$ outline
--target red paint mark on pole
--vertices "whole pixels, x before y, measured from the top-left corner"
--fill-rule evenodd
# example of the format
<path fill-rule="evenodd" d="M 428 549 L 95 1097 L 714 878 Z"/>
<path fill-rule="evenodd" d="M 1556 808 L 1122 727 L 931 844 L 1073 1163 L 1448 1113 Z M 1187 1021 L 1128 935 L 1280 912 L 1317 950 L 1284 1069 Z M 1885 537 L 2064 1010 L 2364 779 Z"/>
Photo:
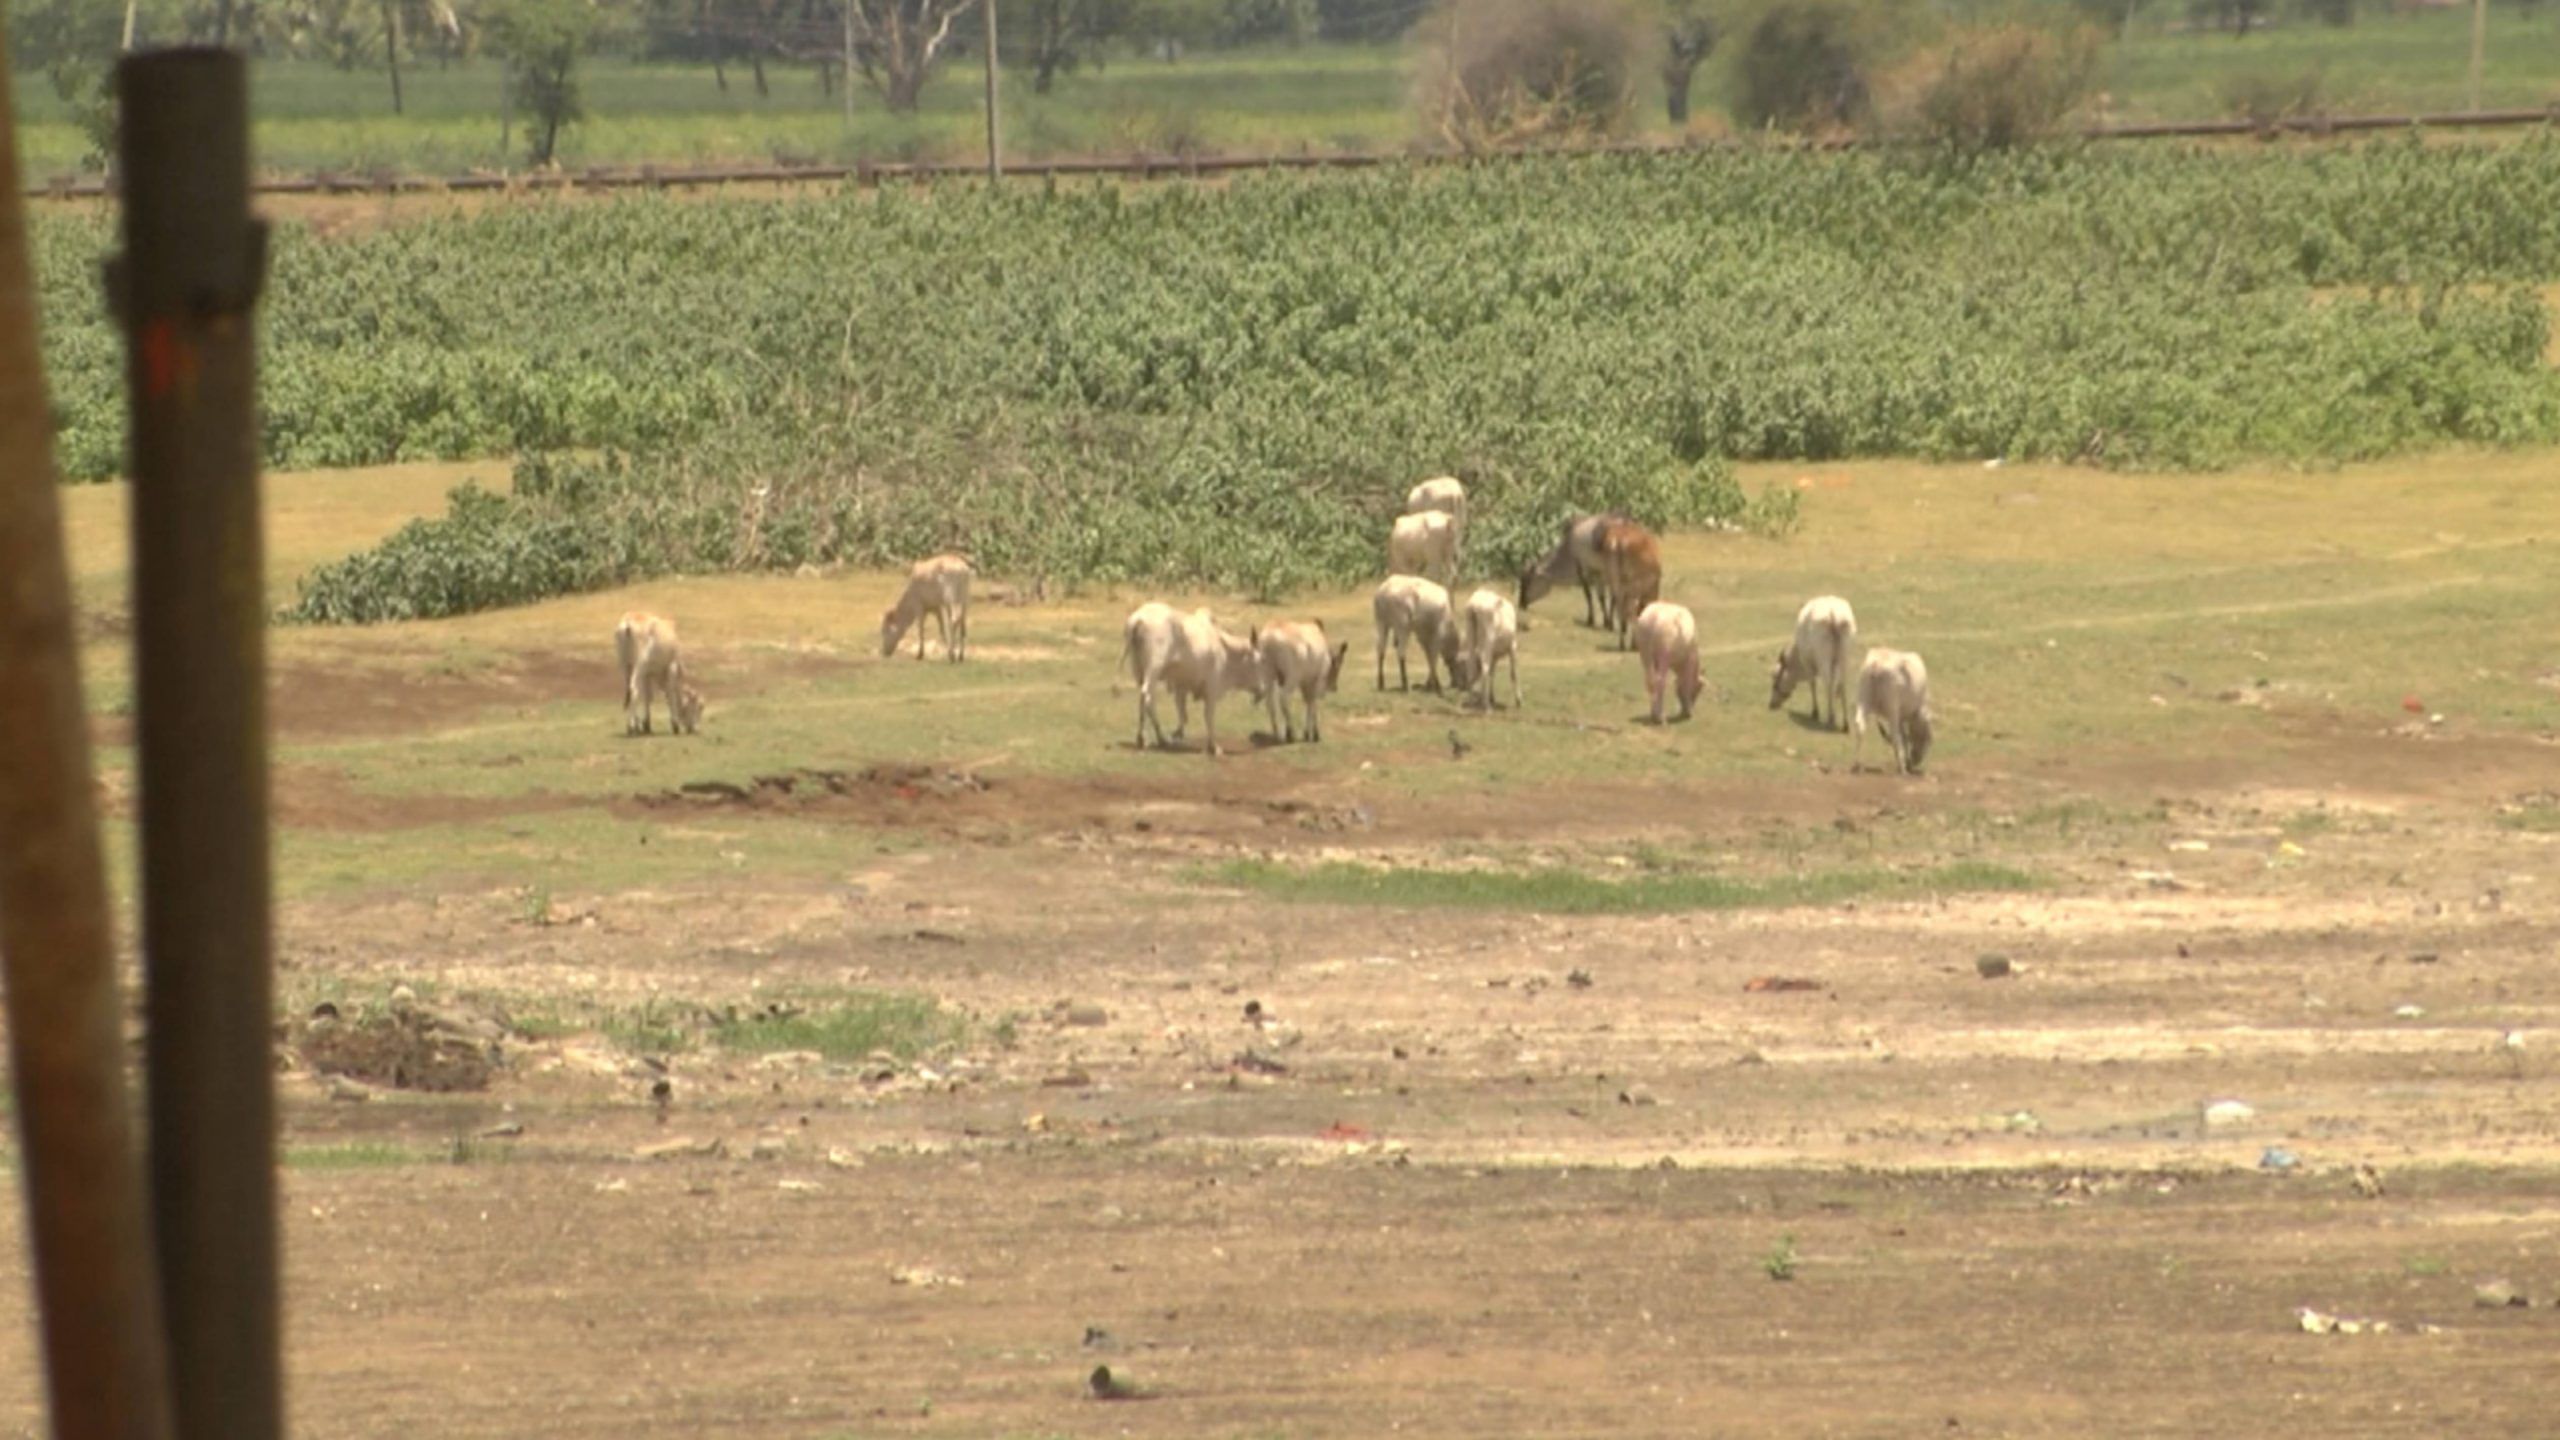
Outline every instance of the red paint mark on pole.
<path fill-rule="evenodd" d="M 197 367 L 195 349 L 176 321 L 166 318 L 145 322 L 139 341 L 147 394 L 154 400 L 167 398 L 173 390 L 182 387 L 192 391 Z"/>

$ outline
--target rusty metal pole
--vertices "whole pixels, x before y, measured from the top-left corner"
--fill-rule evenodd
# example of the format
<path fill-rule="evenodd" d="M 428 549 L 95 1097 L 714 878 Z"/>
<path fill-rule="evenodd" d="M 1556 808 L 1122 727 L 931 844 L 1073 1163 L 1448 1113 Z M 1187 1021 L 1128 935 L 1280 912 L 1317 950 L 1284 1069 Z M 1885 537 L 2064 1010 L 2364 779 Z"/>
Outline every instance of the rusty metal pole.
<path fill-rule="evenodd" d="M 0 687 L 0 734 L 8 737 L 9 760 L 0 767 L 0 965 L 5 965 L 6 1013 L 51 1420 L 56 1440 L 168 1440 L 167 1376 L 141 1158 L 127 1097 L 124 1029 L 52 450 L 52 425 L 39 356 L 33 282 L 26 250 L 5 41 L 0 41 L 0 645 L 10 676 Z"/>
<path fill-rule="evenodd" d="M 264 598 L 253 312 L 265 266 L 265 231 L 249 214 L 246 66 L 236 52 L 196 47 L 128 58 L 118 65 L 124 251 L 109 267 L 109 295 L 128 342 L 132 555 L 151 1166 L 176 1430 L 180 1440 L 277 1440 L 281 1427 L 274 1113 Z"/>

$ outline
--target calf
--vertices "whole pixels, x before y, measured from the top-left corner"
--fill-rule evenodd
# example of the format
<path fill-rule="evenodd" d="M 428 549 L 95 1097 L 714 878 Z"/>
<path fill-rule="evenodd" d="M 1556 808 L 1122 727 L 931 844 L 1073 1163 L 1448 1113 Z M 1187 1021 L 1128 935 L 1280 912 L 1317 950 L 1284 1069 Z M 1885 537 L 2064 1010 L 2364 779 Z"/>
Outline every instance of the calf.
<path fill-rule="evenodd" d="M 676 628 L 672 620 L 644 611 L 626 612 L 615 628 L 615 646 L 624 689 L 626 734 L 650 734 L 652 693 L 664 697 L 673 733 L 694 733 L 698 728 L 703 698 L 687 684 Z"/>
<path fill-rule="evenodd" d="M 967 614 L 973 569 L 964 557 L 943 553 L 912 565 L 908 582 L 897 603 L 884 613 L 881 625 L 881 656 L 892 656 L 909 627 L 916 629 L 918 661 L 925 655 L 925 636 L 919 621 L 930 614 L 939 624 L 947 660 L 955 663 L 964 658 L 967 640 Z"/>
<path fill-rule="evenodd" d="M 1650 716 L 1653 723 L 1662 724 L 1666 682 L 1676 673 L 1680 720 L 1689 720 L 1702 686 L 1695 620 L 1689 608 L 1673 603 L 1656 601 L 1640 612 L 1634 627 L 1634 643 L 1642 664 L 1651 705 Z"/>
<path fill-rule="evenodd" d="M 1449 593 L 1439 584 L 1416 576 L 1393 576 L 1379 586 L 1373 598 L 1373 613 L 1377 634 L 1377 688 L 1383 690 L 1384 663 L 1391 641 L 1398 664 L 1400 690 L 1410 689 L 1405 647 L 1408 637 L 1419 640 L 1426 664 L 1427 689 L 1436 693 L 1441 687 L 1440 668 L 1445 661 L 1453 667 L 1458 646 Z"/>
<path fill-rule="evenodd" d="M 1450 514 L 1454 521 L 1456 549 L 1462 554 L 1468 515 L 1467 495 L 1463 484 L 1454 477 L 1443 476 L 1423 481 L 1409 490 L 1404 510 L 1408 515 L 1435 511 Z"/>
<path fill-rule="evenodd" d="M 1845 700 L 1849 674 L 1848 657 L 1858 629 L 1850 603 L 1836 596 L 1821 596 L 1808 601 L 1799 611 L 1793 641 L 1777 655 L 1772 675 L 1770 709 L 1782 709 L 1799 682 L 1813 681 L 1812 714 L 1817 724 L 1825 723 L 1823 701 L 1830 698 L 1829 727 L 1847 728 Z"/>
<path fill-rule="evenodd" d="M 1603 520 L 1598 544 L 1604 580 L 1614 608 L 1613 622 L 1621 650 L 1629 648 L 1633 621 L 1640 612 L 1659 597 L 1661 578 L 1659 542 L 1652 532 L 1632 520 L 1612 517 Z"/>
<path fill-rule="evenodd" d="M 1287 698 L 1292 690 L 1300 696 L 1305 715 L 1305 739 L 1320 742 L 1320 697 L 1338 689 L 1338 677 L 1350 646 L 1348 641 L 1332 646 L 1321 622 L 1281 622 L 1255 630 L 1250 639 L 1260 659 L 1273 734 L 1286 742 L 1299 738 L 1290 720 Z"/>
<path fill-rule="evenodd" d="M 1476 690 L 1478 704 L 1485 709 L 1493 707 L 1492 672 L 1497 663 L 1508 657 L 1514 710 L 1522 704 L 1517 648 L 1518 616 L 1512 601 L 1490 588 L 1480 588 L 1471 595 L 1464 613 L 1464 677 L 1461 687 Z"/>
<path fill-rule="evenodd" d="M 1438 510 L 1400 516 L 1393 524 L 1388 550 L 1388 574 L 1437 577 L 1443 585 L 1455 582 L 1458 525 L 1454 517 Z"/>
<path fill-rule="evenodd" d="M 1915 653 L 1879 648 L 1868 650 L 1858 679 L 1853 727 L 1857 738 L 1853 753 L 1853 770 L 1857 767 L 1869 721 L 1872 716 L 1894 751 L 1898 772 L 1908 774 L 1920 770 L 1932 740 L 1928 673 L 1922 658 Z"/>
<path fill-rule="evenodd" d="M 1158 685 L 1169 688 L 1177 705 L 1177 726 L 1171 739 L 1180 740 L 1187 730 L 1189 699 L 1196 695 L 1202 701 L 1207 731 L 1206 753 L 1213 758 L 1220 754 L 1215 735 L 1215 705 L 1229 691 L 1245 691 L 1259 700 L 1265 693 L 1262 667 L 1252 643 L 1221 630 L 1205 607 L 1184 615 L 1159 602 L 1149 602 L 1132 612 L 1125 623 L 1123 655 L 1139 688 L 1137 746 L 1144 749 L 1151 724 L 1159 747 L 1170 747 L 1153 702 Z"/>

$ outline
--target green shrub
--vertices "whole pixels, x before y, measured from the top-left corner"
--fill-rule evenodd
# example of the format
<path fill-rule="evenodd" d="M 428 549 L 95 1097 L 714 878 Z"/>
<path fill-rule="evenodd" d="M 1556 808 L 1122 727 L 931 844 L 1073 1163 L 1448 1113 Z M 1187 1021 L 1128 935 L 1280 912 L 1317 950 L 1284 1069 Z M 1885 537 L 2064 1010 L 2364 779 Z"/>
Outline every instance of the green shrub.
<path fill-rule="evenodd" d="M 2051 138 L 2088 95 L 2102 52 L 2096 33 L 2085 29 L 2057 30 L 2032 25 L 2012 24 L 1963 30 L 1923 60 L 1906 127 L 1934 145 L 1965 152 L 2013 148 Z"/>
<path fill-rule="evenodd" d="M 1735 53 L 1736 79 L 1733 102 L 1736 118 L 1748 127 L 1815 132 L 1859 127 L 1869 119 L 1873 106 L 1870 24 L 1846 0 L 1777 0 L 1752 23 Z"/>
<path fill-rule="evenodd" d="M 1419 86 L 1425 129 L 1435 137 L 1472 152 L 1559 140 L 1582 140 L 1618 132 L 1628 119 L 1644 35 L 1634 12 L 1621 0 L 1443 0 L 1420 25 L 1424 59 Z"/>

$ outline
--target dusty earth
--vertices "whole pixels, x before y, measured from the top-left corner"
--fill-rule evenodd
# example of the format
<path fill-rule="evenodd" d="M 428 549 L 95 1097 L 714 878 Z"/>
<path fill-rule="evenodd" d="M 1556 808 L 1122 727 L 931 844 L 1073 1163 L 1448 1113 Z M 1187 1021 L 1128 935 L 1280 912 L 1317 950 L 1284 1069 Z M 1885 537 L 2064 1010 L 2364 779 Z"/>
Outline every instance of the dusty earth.
<path fill-rule="evenodd" d="M 1584 792 L 1573 824 L 1540 832 L 1555 856 L 1606 868 L 1642 841 L 1754 845 L 1773 827 L 1970 854 L 1953 821 L 1983 815 L 2050 883 L 2029 894 L 1657 916 L 1572 917 L 1292 904 L 1203 882 L 1201 863 L 1232 855 L 1401 857 L 1519 836 L 1542 796 L 1382 804 L 1324 777 L 1285 788 L 1185 761 L 1138 779 L 1006 778 L 923 764 L 805 771 L 590 802 L 370 797 L 318 765 L 282 771 L 286 823 L 341 834 L 586 803 L 636 832 L 814 818 L 902 837 L 847 874 L 527 898 L 510 883 L 339 894 L 286 907 L 284 991 L 357 1009 L 405 983 L 506 1028 L 488 1090 L 405 1093 L 321 1076 L 284 1051 L 293 1428 L 304 1436 L 698 1435 L 2551 1435 L 2550 1358 L 2560 1337 L 2560 1060 L 2554 1060 L 2555 836 L 2498 817 L 2548 784 L 2560 751 L 2528 738 L 2433 739 L 2305 718 L 2251 765 L 2107 755 L 2029 775 L 1849 776 Z M 922 993 L 973 1019 L 965 1040 L 913 1060 L 614 1044 L 608 1022 L 692 997 L 872 991 Z M 280 691 L 280 734 L 362 735 L 595 685 L 590 666 L 519 666 L 509 694 L 449 692 L 403 708 L 316 681 Z M 38 1433 L 22 1243 L 0 1244 L 0 1427 Z M 2088 831 L 2038 830 L 2038 803 L 2132 816 Z M 2485 1309 L 2474 1286 L 2497 1278 L 2530 1303 Z M 2301 1309 L 2381 1328 L 2307 1334 Z M 1103 1364 L 1138 1398 L 1092 1397 Z"/>
<path fill-rule="evenodd" d="M 1131 756 L 1103 601 L 992 610 L 971 666 L 880 662 L 868 635 L 891 578 L 705 578 L 430 626 L 272 632 L 291 1402 L 297 1436 L 1548 1436 L 2553 1436 L 2560 1426 L 2560 758 L 2547 631 L 2548 462 L 2457 456 L 2409 470 L 2176 482 L 1968 468 L 1901 473 L 1822 506 L 1799 543 L 1748 550 L 1682 537 L 1685 593 L 1717 637 L 1706 710 L 1676 734 L 1635 725 L 1630 666 L 1542 611 L 1527 712 L 1475 718 L 1408 697 L 1345 696 L 1320 752 Z M 1839 741 L 1765 713 L 1761 616 L 1787 614 L 1823 556 L 1868 551 L 1917 525 L 1869 614 L 1947 657 L 1949 735 L 1924 779 L 1849 773 Z M 1277 896 L 1230 863 L 1336 860 L 1523 876 L 2023 870 L 2033 888 L 1661 914 L 1315 903 Z M 715 709 L 694 740 L 620 739 L 603 636 L 631 603 L 680 612 Z M 285 486 L 269 525 L 276 583 L 435 504 L 453 475 L 411 467 Z M 106 806 L 130 813 L 115 494 L 73 495 Z M 920 1046 L 728 1044 L 739 1017 L 854 1013 L 884 994 L 942 1008 Z M 0 1436 L 41 1427 L 20 1216 L 0 1206 Z M 2048 498 L 2036 527 L 1996 522 L 2028 483 Z M 2403 678 L 2450 714 L 2407 713 Z M 1101 1364 L 1136 1398 L 1091 1395 Z"/>

